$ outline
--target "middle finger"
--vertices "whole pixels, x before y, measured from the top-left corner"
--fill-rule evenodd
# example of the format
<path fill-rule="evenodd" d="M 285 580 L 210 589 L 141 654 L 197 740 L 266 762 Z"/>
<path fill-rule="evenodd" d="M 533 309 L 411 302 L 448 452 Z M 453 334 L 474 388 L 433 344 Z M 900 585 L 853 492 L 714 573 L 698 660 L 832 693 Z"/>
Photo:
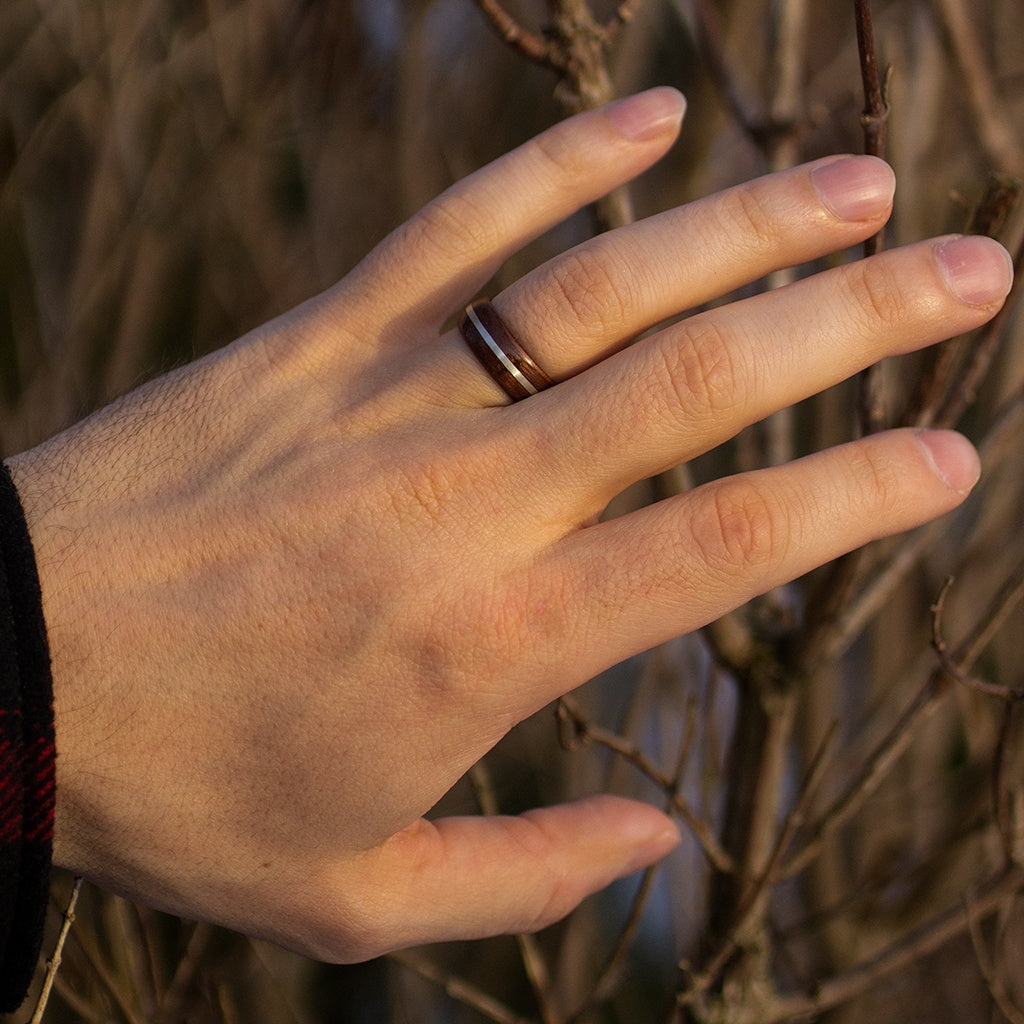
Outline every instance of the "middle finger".
<path fill-rule="evenodd" d="M 1010 258 L 1001 245 L 984 237 L 953 237 L 915 244 L 825 272 L 773 291 L 696 315 L 604 360 L 584 373 L 507 411 L 521 416 L 524 429 L 539 433 L 534 443 L 553 454 L 544 463 L 552 485 L 565 495 L 575 489 L 585 515 L 592 515 L 625 486 L 707 451 L 752 423 L 840 381 L 881 358 L 907 352 L 972 329 L 988 320 L 1006 297 L 1013 276 Z"/>
<path fill-rule="evenodd" d="M 755 180 L 594 238 L 558 256 L 508 287 L 493 302 L 514 335 L 528 340 L 529 353 L 552 377 L 562 380 L 603 358 L 652 325 L 724 294 L 781 267 L 802 263 L 859 242 L 879 229 L 891 210 L 895 178 L 887 164 L 872 157 L 834 157 Z"/>

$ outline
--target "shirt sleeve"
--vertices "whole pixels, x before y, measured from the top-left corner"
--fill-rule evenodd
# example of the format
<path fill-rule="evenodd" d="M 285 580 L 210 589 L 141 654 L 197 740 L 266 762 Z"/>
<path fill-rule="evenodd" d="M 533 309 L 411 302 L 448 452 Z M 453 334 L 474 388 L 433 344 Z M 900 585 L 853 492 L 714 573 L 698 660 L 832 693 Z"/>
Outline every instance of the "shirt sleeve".
<path fill-rule="evenodd" d="M 18 494 L 6 465 L 0 463 L 0 1012 L 12 1012 L 23 1002 L 31 983 L 42 942 L 49 888 L 55 804 L 55 745 L 51 669 L 39 580 L 31 539 Z"/>

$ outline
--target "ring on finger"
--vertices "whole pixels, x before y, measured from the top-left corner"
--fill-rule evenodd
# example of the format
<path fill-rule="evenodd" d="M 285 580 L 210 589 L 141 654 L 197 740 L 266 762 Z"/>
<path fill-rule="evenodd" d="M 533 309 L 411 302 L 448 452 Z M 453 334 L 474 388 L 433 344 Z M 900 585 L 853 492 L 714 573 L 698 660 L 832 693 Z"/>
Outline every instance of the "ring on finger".
<path fill-rule="evenodd" d="M 554 385 L 554 381 L 529 355 L 501 319 L 489 301 L 481 300 L 468 306 L 457 325 L 470 350 L 492 378 L 515 403 Z"/>

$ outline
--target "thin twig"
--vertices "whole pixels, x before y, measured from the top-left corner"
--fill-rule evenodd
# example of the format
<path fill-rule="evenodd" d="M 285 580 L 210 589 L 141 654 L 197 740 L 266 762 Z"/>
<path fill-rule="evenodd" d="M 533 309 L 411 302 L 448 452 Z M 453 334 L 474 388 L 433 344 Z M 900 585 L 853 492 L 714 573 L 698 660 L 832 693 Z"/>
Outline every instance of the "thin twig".
<path fill-rule="evenodd" d="M 888 774 L 908 747 L 921 722 L 935 710 L 948 689 L 941 671 L 935 671 L 863 764 L 857 776 L 813 825 L 804 844 L 782 867 L 776 877 L 780 880 L 792 877 L 805 868 L 819 853 L 824 840 L 855 814 Z"/>
<path fill-rule="evenodd" d="M 969 917 L 969 933 L 977 964 L 994 1003 L 1010 1024 L 1024 1024 L 1024 1015 L 1014 1006 L 1005 986 L 998 977 L 994 967 L 989 960 L 984 947 L 984 941 L 976 915 L 972 914 Z"/>
<path fill-rule="evenodd" d="M 812 759 L 803 789 L 797 802 L 788 815 L 779 835 L 777 844 L 765 873 L 765 878 L 775 885 L 778 880 L 774 872 L 783 855 L 788 849 L 793 837 L 804 824 L 807 809 L 822 780 L 828 763 L 827 756 L 833 745 L 838 731 L 839 721 L 833 719 Z"/>
<path fill-rule="evenodd" d="M 698 974 L 690 974 L 691 982 L 686 993 L 681 994 L 681 1002 L 689 1003 L 713 985 L 729 961 L 740 947 L 742 935 L 758 909 L 762 896 L 768 887 L 776 883 L 776 869 L 792 838 L 803 822 L 806 810 L 823 777 L 828 755 L 838 731 L 838 722 L 832 722 L 813 757 L 799 797 L 779 832 L 769 858 L 748 892 L 744 894 L 735 921 L 723 943 Z"/>
<path fill-rule="evenodd" d="M 83 881 L 81 876 L 74 878 L 73 886 L 63 916 L 62 924 L 55 945 L 53 954 L 48 960 L 42 988 L 36 1007 L 29 1024 L 39 1024 L 42 1020 L 62 959 L 63 949 L 72 924 L 75 919 L 75 909 Z"/>
<path fill-rule="evenodd" d="M 1006 751 L 1015 708 L 1024 698 L 1024 690 L 1000 686 L 972 676 L 967 670 L 987 646 L 1009 614 L 1024 596 L 1024 563 L 1004 583 L 975 626 L 953 654 L 949 653 L 942 631 L 942 617 L 948 595 L 954 581 L 952 577 L 947 577 L 932 607 L 932 645 L 944 670 L 960 683 L 980 692 L 1003 700 L 1006 704 L 993 760 L 992 789 L 993 812 L 1001 839 L 1005 858 L 1008 864 L 1016 862 L 1015 849 L 1016 843 L 1011 822 L 1007 818 L 1005 791 L 1005 773 Z"/>
<path fill-rule="evenodd" d="M 847 590 L 847 599 L 832 619 L 823 621 L 813 653 L 807 667 L 812 674 L 821 664 L 826 664 L 841 656 L 850 644 L 863 632 L 869 621 L 883 609 L 893 594 L 928 549 L 947 530 L 947 524 L 939 520 L 906 535 L 893 552 L 880 557 L 875 549 L 862 550 L 862 576 L 856 581 L 852 580 Z M 854 585 L 861 578 L 866 581 L 858 588 Z"/>
<path fill-rule="evenodd" d="M 605 960 L 589 993 L 581 1004 L 567 1019 L 567 1024 L 578 1022 L 612 997 L 621 979 L 628 953 L 633 944 L 643 918 L 643 914 L 652 890 L 657 869 L 657 864 L 646 869 L 631 905 L 629 913 L 617 939 Z"/>
<path fill-rule="evenodd" d="M 850 818 L 876 788 L 908 746 L 921 719 L 932 712 L 947 690 L 945 679 L 953 679 L 986 693 L 1008 700 L 1023 699 L 1023 693 L 970 677 L 969 669 L 1014 606 L 1024 595 L 1024 565 L 1020 565 L 1003 585 L 975 627 L 952 655 L 948 651 L 941 631 L 941 619 L 951 580 L 945 584 L 932 607 L 932 642 L 940 658 L 940 668 L 930 676 L 925 685 L 875 750 L 856 779 L 823 815 L 803 848 L 785 865 L 783 877 L 790 877 L 804 868 L 817 854 L 825 837 Z"/>
<path fill-rule="evenodd" d="M 608 63 L 608 53 L 615 36 L 632 17 L 642 0 L 625 0 L 604 23 L 595 18 L 587 0 L 548 0 L 549 19 L 538 34 L 526 29 L 502 7 L 499 0 L 476 0 L 477 6 L 504 41 L 527 59 L 553 72 L 559 78 L 556 94 L 567 114 L 598 107 L 614 98 L 614 90 Z M 595 234 L 631 223 L 635 219 L 629 187 L 621 186 L 594 202 L 590 208 Z"/>
<path fill-rule="evenodd" d="M 1011 128 L 1017 121 L 1009 114 L 999 94 L 992 71 L 992 63 L 983 51 L 972 20 L 961 0 L 935 0 L 935 5 L 952 45 L 953 53 L 960 70 L 965 93 L 971 108 L 971 120 L 976 127 L 978 137 L 986 151 L 988 159 L 1002 172 L 1019 174 L 1024 168 L 1024 153 Z"/>
<path fill-rule="evenodd" d="M 955 425 L 973 401 L 998 349 L 1009 310 L 1013 308 L 1018 293 L 1022 255 L 1019 249 L 1014 259 L 1015 276 L 1012 289 L 999 314 L 978 331 L 949 340 L 931 348 L 925 353 L 917 385 L 902 419 L 903 423 L 926 427 L 950 427 Z M 1019 203 L 1024 182 L 1002 176 L 990 176 L 984 194 L 973 211 L 966 228 L 967 233 L 996 238 Z M 969 355 L 970 359 L 966 371 L 963 367 Z"/>
<path fill-rule="evenodd" d="M 759 1014 L 755 1024 L 779 1024 L 811 1018 L 846 1003 L 879 983 L 884 978 L 919 961 L 968 929 L 972 917 L 983 917 L 997 910 L 1007 898 L 1019 894 L 1024 886 L 1024 872 L 1014 868 L 992 879 L 976 894 L 969 904 L 951 908 L 939 913 L 856 966 L 821 983 L 813 994 L 779 998 L 774 1006 Z"/>
<path fill-rule="evenodd" d="M 670 795 L 671 810 L 680 816 L 697 840 L 709 861 L 722 873 L 735 872 L 735 861 L 721 846 L 710 827 L 692 808 L 682 795 L 673 791 L 673 780 L 659 769 L 636 744 L 611 731 L 592 724 L 574 699 L 565 696 L 559 703 L 557 711 L 562 735 L 572 735 L 577 746 L 595 743 L 615 753 L 638 770 L 657 786 Z"/>
<path fill-rule="evenodd" d="M 855 0 L 855 16 L 862 83 L 865 103 L 861 119 L 864 136 L 865 153 L 884 159 L 886 149 L 887 122 L 889 113 L 877 60 L 871 4 L 870 0 Z"/>
<path fill-rule="evenodd" d="M 873 572 L 867 570 L 862 574 L 865 580 L 857 593 L 846 600 L 833 620 L 825 618 L 815 644 L 813 657 L 808 659 L 807 671 L 814 671 L 816 666 L 839 657 L 873 617 L 879 613 L 893 593 L 926 552 L 946 532 L 947 526 L 943 520 L 936 521 L 913 532 L 901 541 L 894 552 L 882 555 L 885 549 L 875 546 L 863 550 Z M 977 446 L 982 459 L 983 477 L 988 476 L 1007 459 L 1018 457 L 1017 435 L 1024 417 L 1024 384 L 1009 395 L 993 416 L 991 424 Z M 801 649 L 808 647 L 802 640 Z"/>
<path fill-rule="evenodd" d="M 1019 863 L 1020 859 L 1018 852 L 1019 840 L 1016 817 L 1008 805 L 1006 780 L 1007 756 L 1018 705 L 1008 701 L 1004 706 L 1002 719 L 993 759 L 992 784 L 992 799 L 995 817 L 1001 840 L 1006 864 Z"/>
<path fill-rule="evenodd" d="M 402 951 L 390 954 L 390 959 L 428 981 L 438 986 L 452 999 L 474 1010 L 495 1024 L 536 1024 L 536 1022 L 521 1016 L 495 998 L 463 979 L 444 971 L 428 960 L 409 952 Z"/>
<path fill-rule="evenodd" d="M 542 36 L 529 31 L 519 24 L 511 15 L 507 13 L 497 0 L 475 0 L 476 4 L 505 42 L 530 61 L 560 73 L 565 70 L 565 58 L 556 46 Z"/>
<path fill-rule="evenodd" d="M 120 987 L 116 979 L 110 970 L 105 956 L 101 954 L 94 942 L 95 937 L 80 928 L 71 933 L 73 940 L 87 960 L 91 969 L 113 1000 L 123 1017 L 131 1024 L 141 1024 L 142 1018 Z"/>
<path fill-rule="evenodd" d="M 856 593 L 872 555 L 871 548 L 860 548 L 838 558 L 823 568 L 805 602 L 806 617 L 797 642 L 792 647 L 796 671 L 807 677 L 812 677 L 834 652 L 836 634 L 850 635 L 841 625 L 848 614 L 847 609 Z"/>
<path fill-rule="evenodd" d="M 865 153 L 884 159 L 886 154 L 886 136 L 889 111 L 878 66 L 870 0 L 854 0 L 859 59 L 865 104 L 861 118 Z M 882 430 L 886 418 L 880 364 L 873 364 L 858 375 L 858 417 L 861 433 L 866 435 Z M 884 246 L 884 227 L 863 243 L 864 256 L 869 257 L 881 251 Z"/>
<path fill-rule="evenodd" d="M 989 682 L 970 675 L 970 668 L 998 630 L 1007 616 L 1024 596 L 1024 564 L 1020 564 L 1002 585 L 993 600 L 965 639 L 954 652 L 950 653 L 942 633 L 942 617 L 947 596 L 954 581 L 952 577 L 947 577 L 932 607 L 932 645 L 945 672 L 958 682 L 979 692 L 1011 702 L 1024 701 L 1024 691 Z"/>

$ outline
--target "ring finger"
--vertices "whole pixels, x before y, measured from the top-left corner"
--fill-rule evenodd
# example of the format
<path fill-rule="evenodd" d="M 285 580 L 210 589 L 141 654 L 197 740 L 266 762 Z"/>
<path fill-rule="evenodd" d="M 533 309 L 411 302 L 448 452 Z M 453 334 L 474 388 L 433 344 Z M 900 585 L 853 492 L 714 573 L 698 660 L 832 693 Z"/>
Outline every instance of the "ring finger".
<path fill-rule="evenodd" d="M 646 329 L 674 315 L 715 298 L 783 266 L 796 265 L 856 243 L 878 230 L 891 209 L 894 180 L 888 165 L 871 157 L 835 157 L 757 180 L 592 239 L 551 260 L 504 290 L 493 302 L 496 311 L 541 367 L 556 380 L 568 378 L 603 358 Z M 504 400 L 486 376 L 472 375 L 470 402 Z"/>

